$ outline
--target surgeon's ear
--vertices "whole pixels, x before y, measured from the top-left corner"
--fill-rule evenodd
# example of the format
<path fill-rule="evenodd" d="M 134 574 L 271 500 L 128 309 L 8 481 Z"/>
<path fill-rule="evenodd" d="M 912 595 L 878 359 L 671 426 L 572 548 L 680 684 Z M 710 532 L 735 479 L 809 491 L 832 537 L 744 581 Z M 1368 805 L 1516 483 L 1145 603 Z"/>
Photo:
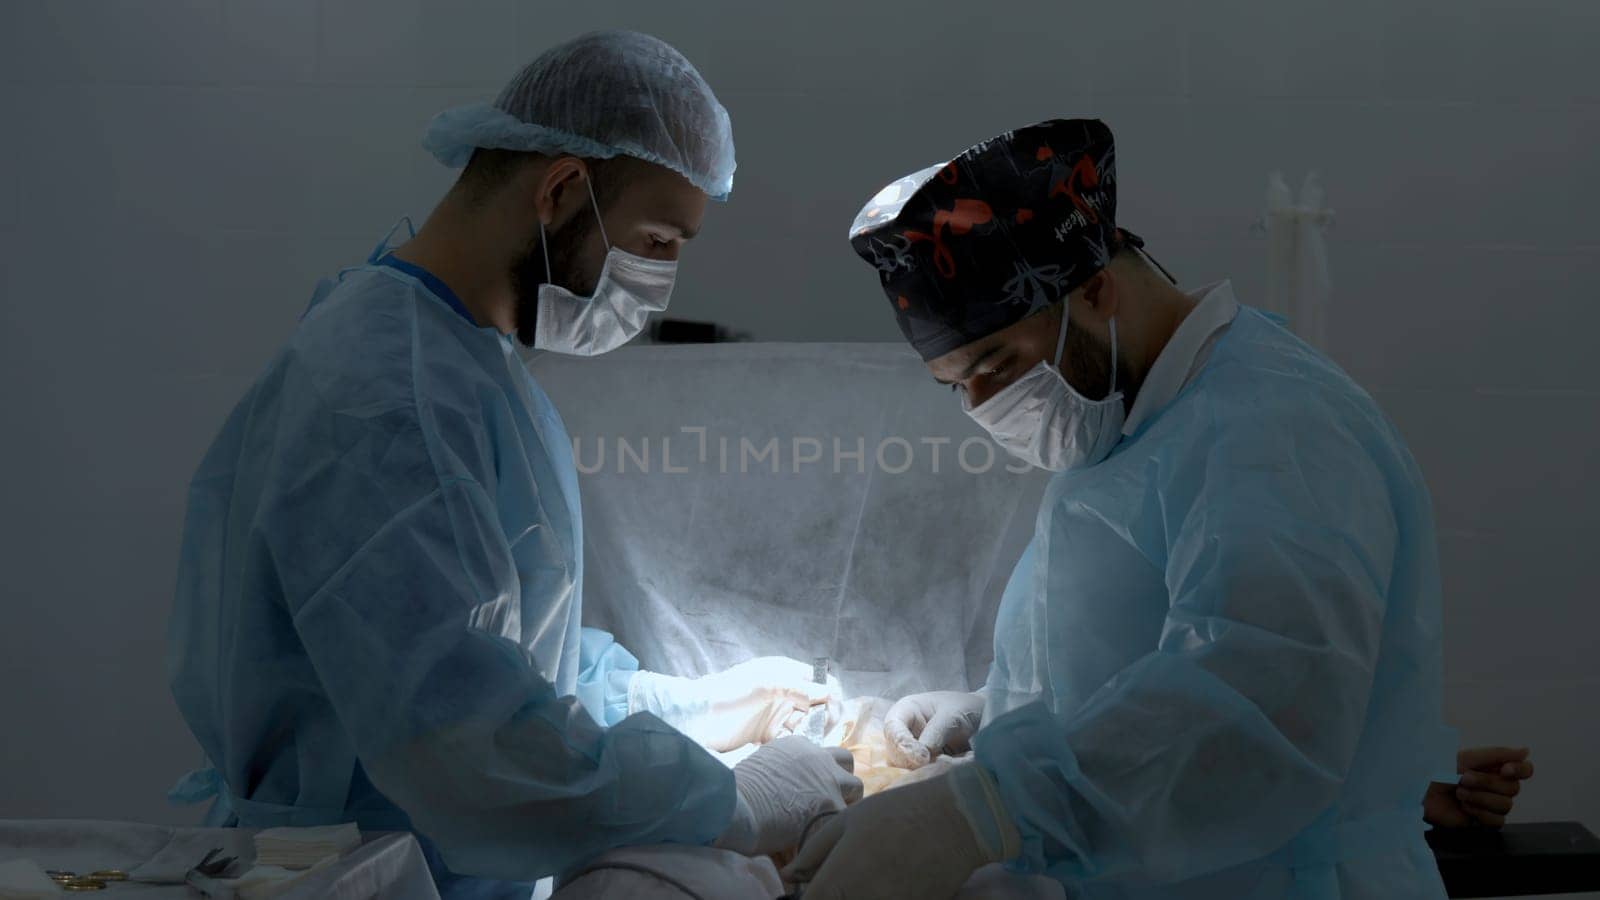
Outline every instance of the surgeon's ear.
<path fill-rule="evenodd" d="M 1095 317 L 1101 321 L 1107 321 L 1118 314 L 1120 302 L 1119 286 L 1110 266 L 1106 266 L 1096 273 L 1078 289 Z"/>
<path fill-rule="evenodd" d="M 558 228 L 581 209 L 586 208 L 589 202 L 586 183 L 588 177 L 587 168 L 581 160 L 569 156 L 555 158 L 537 175 L 534 189 L 535 207 L 540 222 L 547 228 Z"/>

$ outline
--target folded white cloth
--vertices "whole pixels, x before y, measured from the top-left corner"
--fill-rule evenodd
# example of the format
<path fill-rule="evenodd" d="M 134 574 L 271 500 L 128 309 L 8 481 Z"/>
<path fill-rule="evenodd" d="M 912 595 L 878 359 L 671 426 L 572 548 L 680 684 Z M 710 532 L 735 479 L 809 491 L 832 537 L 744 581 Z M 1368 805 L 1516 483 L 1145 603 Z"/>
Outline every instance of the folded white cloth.
<path fill-rule="evenodd" d="M 754 898 L 777 898 L 784 889 L 772 860 L 767 857 L 747 857 L 718 848 L 681 845 L 649 845 L 612 850 L 587 863 L 558 889 L 551 900 L 606 900 L 620 896 L 636 900 L 750 900 Z"/>
<path fill-rule="evenodd" d="M 264 900 L 282 895 L 296 886 L 297 882 L 334 861 L 334 857 L 330 856 L 306 869 L 294 870 L 285 867 L 258 865 L 242 875 L 234 884 L 237 900 Z"/>
<path fill-rule="evenodd" d="M 61 890 L 32 859 L 15 859 L 0 864 L 0 898 L 7 900 L 32 900 L 61 896 Z"/>
<path fill-rule="evenodd" d="M 358 828 L 353 822 L 340 825 L 299 828 L 283 827 L 267 829 L 255 834 L 256 865 L 289 869 L 306 869 L 330 857 L 338 858 L 360 846 L 361 836 Z"/>
<path fill-rule="evenodd" d="M 991 864 L 977 870 L 952 900 L 1066 900 L 1065 888 L 1058 882 L 1043 876 L 1014 873 L 1004 868 L 1002 864 Z"/>

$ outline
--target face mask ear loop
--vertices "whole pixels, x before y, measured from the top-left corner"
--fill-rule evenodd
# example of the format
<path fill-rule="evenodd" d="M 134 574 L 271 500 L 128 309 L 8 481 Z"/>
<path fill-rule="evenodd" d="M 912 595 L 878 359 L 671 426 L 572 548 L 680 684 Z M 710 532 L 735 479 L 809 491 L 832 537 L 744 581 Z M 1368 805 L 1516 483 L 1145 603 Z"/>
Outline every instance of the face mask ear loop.
<path fill-rule="evenodd" d="M 595 194 L 593 190 L 592 181 L 586 177 L 586 184 L 591 200 L 591 204 L 597 218 L 597 224 L 608 253 L 611 248 L 609 241 L 604 229 L 603 222 Z"/>
<path fill-rule="evenodd" d="M 553 276 L 548 255 L 548 243 L 544 227 L 541 219 L 539 224 L 541 237 L 540 244 L 546 266 L 546 283 L 553 283 Z"/>
<path fill-rule="evenodd" d="M 593 191 L 592 182 L 586 177 L 585 181 L 591 201 L 591 205 L 597 216 L 597 224 L 609 254 L 610 245 L 600 218 L 600 213 L 596 198 Z M 541 240 L 540 242 L 546 268 L 546 281 L 553 284 L 553 274 L 550 264 L 548 253 L 548 243 L 542 219 L 539 224 Z"/>
<path fill-rule="evenodd" d="M 1062 301 L 1061 310 L 1062 321 L 1058 331 L 1058 340 L 1053 364 L 1059 369 L 1060 361 L 1063 351 L 1070 320 L 1067 301 Z"/>
<path fill-rule="evenodd" d="M 1108 398 L 1116 393 L 1116 381 L 1118 369 L 1117 360 L 1118 348 L 1115 316 L 1109 321 L 1111 348 L 1111 385 L 1108 394 Z"/>

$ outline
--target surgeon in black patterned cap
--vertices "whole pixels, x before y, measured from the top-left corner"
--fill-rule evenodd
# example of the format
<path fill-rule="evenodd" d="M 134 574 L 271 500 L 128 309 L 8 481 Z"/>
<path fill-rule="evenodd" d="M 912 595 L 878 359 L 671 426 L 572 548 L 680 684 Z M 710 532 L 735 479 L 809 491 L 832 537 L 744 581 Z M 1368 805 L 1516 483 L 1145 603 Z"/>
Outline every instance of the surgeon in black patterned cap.
<path fill-rule="evenodd" d="M 1006 133 L 885 187 L 859 214 L 849 236 L 856 252 L 873 265 L 905 335 L 938 380 L 954 386 L 966 411 L 1012 454 L 1057 473 L 1045 491 L 1033 539 L 1006 587 L 994 624 L 994 661 L 982 690 L 917 693 L 895 703 L 884 719 L 891 762 L 910 769 L 971 752 L 971 760 L 869 798 L 819 825 L 785 873 L 813 898 L 949 897 L 989 862 L 1060 881 L 1068 895 L 1165 900 L 1445 897 L 1423 830 L 1430 774 L 1457 770 L 1454 735 L 1442 722 L 1439 576 L 1429 495 L 1409 451 L 1371 399 L 1328 360 L 1262 314 L 1237 303 L 1227 281 L 1184 293 L 1117 221 L 1113 135 L 1099 120 L 1051 120 Z M 1507 809 L 1526 758 L 1495 759 L 1460 790 L 1493 782 Z M 1017 896 L 1059 895 L 1061 887 L 1012 885 Z M 1477 795 L 1454 812 L 1477 816 Z"/>
<path fill-rule="evenodd" d="M 901 328 L 924 360 L 932 360 L 1014 323 L 1058 301 L 1106 266 L 1116 253 L 1143 246 L 1140 239 L 1116 227 L 1116 188 L 1113 141 L 1108 127 L 1096 120 L 1049 121 L 983 141 L 949 162 L 927 168 L 891 183 L 861 210 L 851 228 L 851 243 L 857 253 L 876 267 L 894 305 Z"/>
<path fill-rule="evenodd" d="M 858 215 L 850 231 L 853 249 L 876 268 L 903 332 L 939 380 L 957 386 L 966 409 L 1007 451 L 1039 467 L 1057 470 L 1102 459 L 1115 444 L 1149 363 L 1151 339 L 1182 316 L 1187 298 L 1147 264 L 1141 239 L 1116 225 L 1116 181 L 1112 132 L 1099 120 L 1052 120 L 1004 134 L 976 145 L 950 161 L 897 180 L 874 197 Z M 1119 291 L 1148 293 L 1161 302 L 1151 310 L 1165 315 L 1130 323 L 1125 313 L 1119 340 L 1113 298 Z M 1059 394 L 1070 393 L 1077 416 L 1035 417 L 1042 394 Z M 1078 328 L 1061 312 L 1075 291 L 1088 302 Z M 988 402 L 1006 385 L 1014 385 L 1002 402 Z"/>

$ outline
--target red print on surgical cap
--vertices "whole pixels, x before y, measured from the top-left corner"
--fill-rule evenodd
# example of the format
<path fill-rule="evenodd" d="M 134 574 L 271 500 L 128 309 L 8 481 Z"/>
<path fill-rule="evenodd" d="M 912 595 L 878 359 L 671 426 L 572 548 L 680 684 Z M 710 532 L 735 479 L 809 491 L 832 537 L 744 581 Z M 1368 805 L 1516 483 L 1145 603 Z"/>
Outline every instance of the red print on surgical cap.
<path fill-rule="evenodd" d="M 967 235 L 974 227 L 990 222 L 993 218 L 992 209 L 986 202 L 974 199 L 955 199 L 953 210 L 939 210 L 934 214 L 932 235 L 916 231 L 905 231 L 904 236 L 913 244 L 922 241 L 930 241 L 934 244 L 933 255 L 936 268 L 941 276 L 948 280 L 954 278 L 956 271 L 955 259 L 944 242 L 946 227 L 952 236 Z"/>
<path fill-rule="evenodd" d="M 1055 182 L 1051 189 L 1049 196 L 1053 198 L 1065 194 L 1079 211 L 1083 213 L 1091 223 L 1098 223 L 1098 217 L 1095 211 L 1079 197 L 1077 191 L 1077 187 L 1098 187 L 1099 181 L 1097 169 L 1087 156 L 1081 156 L 1066 177 Z"/>

